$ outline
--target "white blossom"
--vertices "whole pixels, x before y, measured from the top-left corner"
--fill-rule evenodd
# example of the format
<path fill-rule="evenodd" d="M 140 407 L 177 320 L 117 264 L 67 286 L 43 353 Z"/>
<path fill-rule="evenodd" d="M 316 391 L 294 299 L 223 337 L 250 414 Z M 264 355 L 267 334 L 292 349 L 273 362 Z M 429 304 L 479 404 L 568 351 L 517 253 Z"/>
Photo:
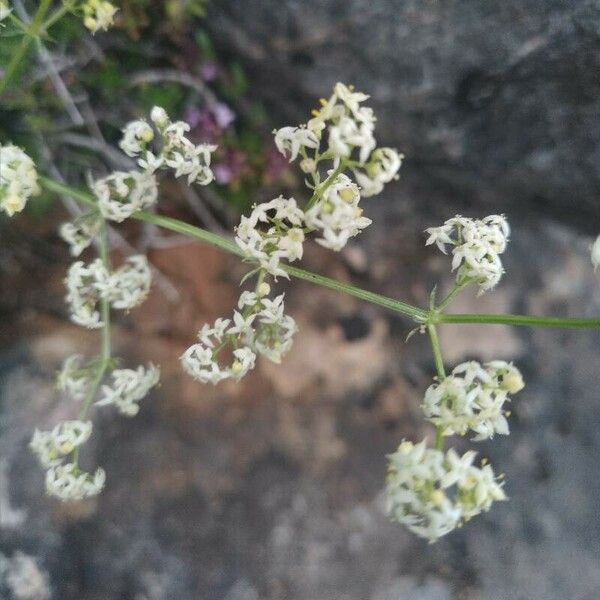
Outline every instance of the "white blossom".
<path fill-rule="evenodd" d="M 305 217 L 307 226 L 321 231 L 322 237 L 316 240 L 320 245 L 336 251 L 340 250 L 345 246 L 349 239 L 371 224 L 371 220 L 362 216 L 362 210 L 359 206 L 360 192 L 357 185 L 345 174 L 340 174 L 325 192 L 324 197 L 307 210 Z"/>
<path fill-rule="evenodd" d="M 133 255 L 128 257 L 123 265 L 111 273 L 106 273 L 106 278 L 96 280 L 95 286 L 102 297 L 108 300 L 114 309 L 129 310 L 142 303 L 146 298 L 149 292 L 151 284 L 151 270 L 148 260 L 145 255 Z"/>
<path fill-rule="evenodd" d="M 71 256 L 78 257 L 86 248 L 90 246 L 95 236 L 98 232 L 99 225 L 99 221 L 95 219 L 83 218 L 73 222 L 66 222 L 62 224 L 59 230 L 59 234 L 65 242 L 69 244 Z"/>
<path fill-rule="evenodd" d="M 287 274 L 280 266 L 281 258 L 292 262 L 302 257 L 303 251 L 304 233 L 302 227 L 304 220 L 304 213 L 297 205 L 294 198 L 285 199 L 281 196 L 268 202 L 255 206 L 252 212 L 248 217 L 242 216 L 236 231 L 236 243 L 244 252 L 247 258 L 258 262 L 262 268 L 275 277 L 282 276 L 288 278 Z"/>
<path fill-rule="evenodd" d="M 489 510 L 492 502 L 507 499 L 490 465 L 479 468 L 473 465 L 475 452 L 467 452 L 461 457 L 452 449 L 445 454 L 439 450 L 426 447 L 425 440 L 418 444 L 403 440 L 396 452 L 389 456 L 389 467 L 386 492 L 386 507 L 391 518 L 407 526 L 412 532 L 433 542 L 481 512 Z"/>
<path fill-rule="evenodd" d="M 200 341 L 187 349 L 181 357 L 182 365 L 185 371 L 198 381 L 215 385 L 221 381 L 230 378 L 238 380 L 254 368 L 256 355 L 249 346 L 253 333 L 251 326 L 252 320 L 236 312 L 234 316 L 234 323 L 230 328 L 231 320 L 218 318 L 211 328 L 207 323 L 201 329 L 198 335 Z M 226 346 L 233 347 L 231 364 L 223 365 L 219 362 L 219 355 Z"/>
<path fill-rule="evenodd" d="M 508 435 L 509 429 L 504 404 L 510 400 L 509 393 L 516 393 L 524 386 L 521 374 L 512 364 L 501 361 L 495 361 L 482 365 L 475 361 L 459 364 L 449 376 L 433 384 L 427 389 L 422 406 L 426 417 L 437 426 L 442 428 L 443 435 L 464 434 L 469 430 L 475 433 L 474 442 L 490 438 L 495 434 Z"/>
<path fill-rule="evenodd" d="M 120 222 L 135 212 L 155 205 L 158 194 L 157 182 L 155 176 L 149 172 L 130 171 L 126 172 L 117 171 L 102 179 L 96 181 L 92 184 L 91 188 L 98 201 L 98 206 L 104 218 Z"/>
<path fill-rule="evenodd" d="M 92 423 L 89 421 L 72 420 L 59 423 L 55 428 L 50 431 L 41 431 L 36 429 L 30 444 L 31 450 L 36 454 L 42 465 L 46 468 L 54 467 L 61 464 L 64 458 L 88 440 L 92 431 Z"/>
<path fill-rule="evenodd" d="M 296 159 L 301 148 L 306 148 L 317 149 L 319 146 L 319 140 L 316 133 L 304 127 L 297 127 L 287 126 L 274 131 L 276 147 L 283 156 L 288 157 L 290 162 Z"/>
<path fill-rule="evenodd" d="M 362 196 L 367 197 L 373 196 L 379 194 L 387 183 L 398 177 L 397 174 L 401 166 L 403 155 L 399 153 L 394 149 L 382 147 L 376 149 L 372 154 L 369 162 L 364 167 L 364 171 L 356 169 L 353 170 L 356 180 L 361 189 Z"/>
<path fill-rule="evenodd" d="M 105 385 L 102 388 L 102 398 L 95 404 L 99 406 L 114 405 L 120 412 L 126 416 L 135 416 L 139 411 L 139 402 L 148 394 L 149 390 L 159 382 L 160 376 L 160 369 L 151 363 L 145 368 L 141 365 L 136 369 L 118 369 L 112 371 L 111 376 L 113 381 L 111 386 Z"/>
<path fill-rule="evenodd" d="M 29 198 L 39 193 L 40 189 L 37 180 L 37 173 L 34 162 L 22 149 L 12 144 L 0 145 L 0 208 L 10 217 L 23 210 Z"/>
<path fill-rule="evenodd" d="M 149 143 L 154 139 L 154 132 L 151 126 L 143 119 L 140 119 L 130 122 L 123 128 L 123 136 L 119 144 L 122 150 L 130 157 L 135 157 L 144 151 Z"/>
<path fill-rule="evenodd" d="M 281 363 L 282 357 L 288 352 L 292 345 L 294 336 L 297 331 L 296 321 L 290 316 L 284 314 L 283 294 L 273 299 L 261 298 L 262 309 L 257 313 L 258 321 L 255 326 L 255 331 L 253 343 L 253 350 L 277 364 Z"/>
<path fill-rule="evenodd" d="M 95 282 L 106 280 L 109 275 L 104 265 L 100 259 L 96 259 L 87 265 L 81 261 L 74 262 L 69 269 L 65 282 L 67 289 L 66 301 L 69 307 L 72 321 L 86 328 L 95 329 L 102 327 L 103 323 L 97 305 L 100 298 Z"/>
<path fill-rule="evenodd" d="M 97 468 L 93 475 L 79 470 L 73 463 L 69 463 L 52 467 L 46 472 L 46 490 L 49 495 L 56 497 L 64 501 L 73 500 L 80 500 L 98 495 L 104 486 L 106 477 L 105 472 L 102 468 Z"/>
<path fill-rule="evenodd" d="M 446 254 L 446 246 L 451 245 L 453 254 L 452 271 L 457 270 L 457 282 L 468 280 L 479 284 L 481 293 L 493 288 L 499 281 L 504 271 L 499 255 L 505 251 L 510 231 L 506 219 L 500 215 L 492 215 L 480 220 L 457 216 L 445 222 L 442 226 L 425 230 L 429 235 L 425 245 L 436 244 L 442 252 Z"/>
<path fill-rule="evenodd" d="M 83 356 L 76 354 L 68 357 L 64 362 L 57 376 L 57 388 L 65 393 L 75 400 L 80 401 L 86 397 L 91 387 L 91 382 L 88 373 L 89 370 L 82 366 Z"/>
<path fill-rule="evenodd" d="M 114 16 L 118 9 L 108 1 L 104 0 L 87 0 L 82 6 L 84 18 L 83 22 L 86 28 L 90 30 L 94 34 L 100 30 L 106 31 L 109 27 L 113 25 L 114 20 Z"/>

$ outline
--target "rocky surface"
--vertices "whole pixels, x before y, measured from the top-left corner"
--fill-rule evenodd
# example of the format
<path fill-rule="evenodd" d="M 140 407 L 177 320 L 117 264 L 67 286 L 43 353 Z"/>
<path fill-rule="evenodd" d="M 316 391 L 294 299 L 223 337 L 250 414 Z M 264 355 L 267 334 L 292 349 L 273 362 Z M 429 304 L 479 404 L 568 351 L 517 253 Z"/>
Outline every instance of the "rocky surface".
<path fill-rule="evenodd" d="M 253 95 L 266 99 L 276 126 L 305 122 L 311 106 L 340 79 L 370 94 L 379 119 L 378 136 L 384 143 L 398 147 L 407 155 L 405 186 L 416 200 L 448 206 L 470 206 L 493 211 L 517 209 L 557 216 L 594 232 L 598 230 L 600 179 L 600 89 L 600 6 L 596 0 L 550 0 L 526 3 L 515 0 L 501 2 L 413 0 L 220 0 L 211 4 L 207 24 L 223 50 L 234 55 L 249 69 Z"/>
<path fill-rule="evenodd" d="M 53 390 L 52 372 L 68 352 L 94 350 L 95 338 L 66 323 L 59 280 L 68 259 L 56 260 L 61 246 L 47 233 L 37 248 L 17 232 L 4 232 L 1 306 L 4 337 L 0 362 L 0 454 L 2 461 L 0 552 L 10 560 L 18 551 L 36 559 L 42 581 L 49 580 L 54 598 L 65 600 L 494 600 L 595 600 L 600 584 L 600 559 L 598 383 L 600 334 L 596 332 L 448 326 L 442 330 L 442 345 L 449 364 L 468 358 L 513 358 L 524 372 L 528 386 L 513 402 L 512 436 L 480 444 L 478 450 L 506 475 L 509 501 L 431 546 L 386 520 L 381 508 L 386 456 L 404 436 L 415 440 L 431 433 L 421 418 L 418 402 L 434 371 L 431 356 L 423 335 L 402 343 L 410 324 L 394 315 L 301 282 L 288 288 L 289 308 L 301 327 L 294 349 L 279 368 L 264 364 L 240 385 L 200 386 L 181 374 L 176 359 L 201 323 L 231 307 L 240 267 L 219 253 L 196 244 L 152 252 L 151 258 L 177 286 L 181 296 L 173 306 L 156 287 L 145 307 L 116 322 L 115 349 L 129 365 L 152 359 L 163 365 L 163 386 L 145 401 L 140 414 L 130 421 L 108 410 L 96 412 L 96 434 L 84 456 L 90 465 L 103 464 L 109 477 L 105 493 L 96 501 L 62 506 L 44 497 L 41 471 L 25 448 L 33 427 L 50 425 L 77 410 Z M 587 258 L 587 240 L 562 226 L 517 224 L 506 260 L 508 274 L 497 291 L 480 298 L 460 297 L 455 309 L 564 314 L 599 314 L 600 292 Z M 447 259 L 422 246 L 422 218 L 390 215 L 383 226 L 382 215 L 351 251 L 337 257 L 313 248 L 305 259 L 308 266 L 423 305 L 434 280 L 450 286 Z M 14 291 L 17 280 L 29 310 L 23 311 Z M 364 269 L 365 260 L 374 264 L 369 276 Z M 8 268 L 18 260 L 22 270 Z"/>

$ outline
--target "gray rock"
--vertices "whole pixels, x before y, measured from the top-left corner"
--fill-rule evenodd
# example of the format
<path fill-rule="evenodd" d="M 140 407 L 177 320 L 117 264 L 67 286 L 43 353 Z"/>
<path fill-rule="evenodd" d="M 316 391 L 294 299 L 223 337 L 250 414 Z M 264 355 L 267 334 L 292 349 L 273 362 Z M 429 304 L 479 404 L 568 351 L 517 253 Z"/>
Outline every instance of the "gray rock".
<path fill-rule="evenodd" d="M 595 0 L 550 0 L 528 3 L 512 0 L 506 2 L 393 0 L 222 0 L 212 3 L 207 24 L 223 49 L 241 59 L 249 71 L 253 96 L 264 99 L 269 107 L 273 127 L 305 121 L 310 107 L 340 79 L 370 93 L 379 118 L 378 135 L 381 142 L 398 147 L 408 156 L 404 172 L 411 184 L 410 195 L 418 200 L 498 211 L 525 208 L 533 212 L 551 213 L 596 232 L 600 210 L 600 119 L 600 4 Z"/>

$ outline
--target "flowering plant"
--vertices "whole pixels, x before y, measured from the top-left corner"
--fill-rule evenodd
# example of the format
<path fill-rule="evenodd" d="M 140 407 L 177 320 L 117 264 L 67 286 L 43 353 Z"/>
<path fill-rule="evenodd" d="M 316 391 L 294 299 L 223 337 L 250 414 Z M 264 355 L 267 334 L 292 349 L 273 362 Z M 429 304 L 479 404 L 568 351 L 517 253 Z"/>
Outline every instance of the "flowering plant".
<path fill-rule="evenodd" d="M 130 310 L 142 304 L 152 288 L 152 266 L 144 255 L 132 254 L 117 268 L 111 260 L 107 239 L 108 227 L 132 218 L 187 235 L 239 256 L 250 268 L 233 314 L 201 327 L 196 340 L 181 356 L 181 367 L 197 381 L 215 385 L 227 379 L 238 381 L 254 368 L 259 358 L 281 364 L 292 344 L 298 325 L 285 311 L 284 294 L 274 292 L 279 278 L 300 278 L 386 308 L 407 317 L 416 326 L 411 333 L 428 333 L 437 371 L 421 403 L 425 418 L 435 427 L 434 440 L 403 441 L 389 459 L 386 499 L 389 516 L 432 542 L 505 498 L 504 482 L 484 460 L 478 467 L 474 450 L 460 455 L 451 447 L 445 450 L 445 437 L 470 434 L 474 442 L 509 433 L 507 402 L 525 386 L 517 366 L 500 360 L 459 364 L 447 376 L 436 329 L 444 323 L 494 323 L 557 327 L 600 327 L 600 319 L 574 319 L 513 315 L 458 315 L 445 312 L 457 295 L 468 286 L 476 286 L 480 295 L 496 287 L 505 273 L 500 257 L 506 250 L 511 230 L 504 215 L 491 215 L 479 220 L 458 216 L 427 230 L 426 245 L 435 244 L 444 255 L 450 248 L 456 281 L 450 293 L 438 303 L 434 289 L 428 308 L 421 308 L 292 266 L 303 257 L 305 243 L 312 235 L 320 245 L 337 253 L 373 222 L 364 213 L 365 198 L 374 197 L 397 178 L 403 157 L 396 149 L 378 146 L 375 136 L 375 114 L 366 104 L 369 96 L 339 82 L 305 123 L 274 130 L 274 146 L 290 163 L 296 162 L 311 193 L 307 202 L 281 196 L 253 206 L 250 213 L 241 217 L 233 239 L 156 213 L 160 183 L 164 177 L 184 178 L 187 186 L 207 186 L 215 178 L 212 159 L 216 144 L 196 143 L 189 138 L 190 124 L 172 119 L 164 108 L 155 105 L 148 117 L 125 124 L 119 147 L 136 166 L 93 180 L 86 191 L 38 173 L 30 156 L 10 142 L 0 144 L 0 209 L 12 218 L 42 189 L 75 200 L 83 209 L 77 218 L 62 225 L 59 232 L 75 258 L 95 247 L 98 256 L 88 261 L 76 260 L 68 270 L 65 282 L 71 319 L 83 328 L 101 330 L 100 355 L 87 359 L 79 355 L 67 357 L 58 376 L 58 388 L 80 405 L 78 418 L 57 424 L 51 431 L 35 431 L 30 445 L 46 472 L 46 492 L 62 500 L 78 500 L 98 495 L 108 480 L 101 466 L 89 473 L 80 468 L 80 451 L 92 434 L 92 407 L 113 406 L 126 417 L 136 416 L 141 401 L 159 381 L 160 369 L 153 364 L 123 369 L 111 349 L 111 320 L 113 311 Z M 85 26 L 95 33 L 110 27 L 116 9 L 108 2 L 88 0 L 80 5 Z M 34 21 L 41 32 L 49 2 L 42 2 Z M 0 17 L 12 17 L 9 8 L 0 2 Z M 600 252 L 597 241 L 591 259 L 597 267 Z M 13 72 L 8 68 L 0 92 Z"/>

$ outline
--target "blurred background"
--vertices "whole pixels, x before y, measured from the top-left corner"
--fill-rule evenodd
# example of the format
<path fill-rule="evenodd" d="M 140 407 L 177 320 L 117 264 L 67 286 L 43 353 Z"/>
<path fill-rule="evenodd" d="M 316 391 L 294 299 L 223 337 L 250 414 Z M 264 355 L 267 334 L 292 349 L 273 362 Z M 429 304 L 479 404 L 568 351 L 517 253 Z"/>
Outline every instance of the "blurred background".
<path fill-rule="evenodd" d="M 43 473 L 26 448 L 33 430 L 72 416 L 77 409 L 54 390 L 54 373 L 68 353 L 95 353 L 98 336 L 69 323 L 62 281 L 71 258 L 55 231 L 74 208 L 68 202 L 42 196 L 19 218 L 0 220 L 0 598 L 17 598 L 4 573 L 19 560 L 29 563 L 30 598 L 84 600 L 594 600 L 600 596 L 599 332 L 519 329 L 495 326 L 445 326 L 440 335 L 448 365 L 468 359 L 514 359 L 528 385 L 513 401 L 510 436 L 477 445 L 507 481 L 509 500 L 432 546 L 387 520 L 381 507 L 387 455 L 405 437 L 416 441 L 431 434 L 418 405 L 435 369 L 426 338 L 404 340 L 412 325 L 397 315 L 299 281 L 280 285 L 301 331 L 281 367 L 263 362 L 243 382 L 204 387 L 182 374 L 177 359 L 203 323 L 231 311 L 245 266 L 215 249 L 134 222 L 116 227 L 110 237 L 114 255 L 145 251 L 158 271 L 147 303 L 115 320 L 115 352 L 131 365 L 152 360 L 162 366 L 162 386 L 144 401 L 139 415 L 131 421 L 110 410 L 95 412 L 95 432 L 83 460 L 107 470 L 106 491 L 95 501 L 60 505 L 44 495 Z M 309 269 L 423 306 L 435 282 L 447 291 L 452 285 L 448 259 L 425 247 L 423 231 L 458 213 L 475 217 L 504 212 L 513 226 L 512 240 L 504 257 L 507 274 L 496 290 L 479 298 L 465 294 L 452 307 L 458 312 L 511 312 L 577 316 L 600 315 L 600 285 L 588 258 L 592 238 L 600 232 L 600 4 L 595 0 L 548 0 L 538 3 L 411 0 L 122 0 L 115 29 L 92 38 L 77 17 L 66 17 L 31 54 L 18 82 L 1 100 L 0 135 L 26 148 L 47 173 L 77 186 L 129 164 L 116 146 L 122 125 L 158 104 L 192 124 L 194 139 L 218 143 L 214 185 L 189 191 L 170 180 L 161 181 L 160 211 L 222 233 L 251 205 L 282 193 L 306 196 L 299 172 L 274 150 L 271 129 L 306 121 L 310 110 L 340 80 L 368 93 L 378 118 L 376 139 L 407 154 L 400 180 L 363 205 L 373 224 L 338 256 L 309 243 L 303 263 Z M 0 64 L 4 64 L 17 38 L 1 39 Z M 13 8 L 23 13 L 36 7 L 16 1 Z"/>

